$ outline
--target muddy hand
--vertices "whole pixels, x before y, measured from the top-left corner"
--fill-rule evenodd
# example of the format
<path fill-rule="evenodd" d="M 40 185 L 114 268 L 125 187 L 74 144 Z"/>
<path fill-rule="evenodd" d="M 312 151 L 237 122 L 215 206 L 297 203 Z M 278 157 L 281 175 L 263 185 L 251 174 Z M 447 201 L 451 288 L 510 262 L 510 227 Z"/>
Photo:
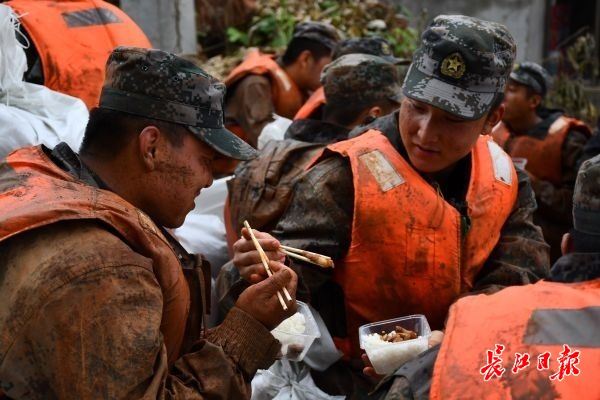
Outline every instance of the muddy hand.
<path fill-rule="evenodd" d="M 247 228 L 242 228 L 242 237 L 234 243 L 233 248 L 234 252 L 233 263 L 237 267 L 241 277 L 245 280 L 251 283 L 256 283 L 268 277 L 261 260 L 259 253 L 252 241 Z M 270 264 L 273 272 L 278 271 L 284 267 L 283 262 L 286 256 L 278 251 L 280 244 L 274 237 L 267 233 L 253 230 L 255 236 L 269 259 L 270 260 L 279 261 L 275 264 Z"/>

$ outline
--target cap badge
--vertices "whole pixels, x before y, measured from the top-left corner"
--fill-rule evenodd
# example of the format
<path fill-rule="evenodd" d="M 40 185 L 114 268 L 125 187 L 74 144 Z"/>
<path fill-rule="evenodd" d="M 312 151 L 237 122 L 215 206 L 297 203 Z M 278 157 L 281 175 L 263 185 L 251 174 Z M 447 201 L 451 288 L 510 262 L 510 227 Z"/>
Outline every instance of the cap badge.
<path fill-rule="evenodd" d="M 457 52 L 452 54 L 445 57 L 442 62 L 440 71 L 443 75 L 458 79 L 462 77 L 466 70 L 466 65 L 463 58 L 461 54 Z"/>
<path fill-rule="evenodd" d="M 381 42 L 381 54 L 386 55 L 392 55 L 390 47 L 388 43 L 383 42 L 382 44 Z"/>

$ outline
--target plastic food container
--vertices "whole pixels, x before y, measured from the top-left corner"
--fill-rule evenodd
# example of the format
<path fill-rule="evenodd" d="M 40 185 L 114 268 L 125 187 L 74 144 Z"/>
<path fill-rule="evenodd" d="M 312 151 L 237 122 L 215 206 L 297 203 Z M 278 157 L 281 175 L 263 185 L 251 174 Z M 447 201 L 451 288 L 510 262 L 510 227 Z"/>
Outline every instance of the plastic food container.
<path fill-rule="evenodd" d="M 283 357 L 291 361 L 301 361 L 304 357 L 312 343 L 317 338 L 321 336 L 315 320 L 308 306 L 304 302 L 297 301 L 297 313 L 293 316 L 283 321 L 281 324 L 271 331 L 274 337 L 280 341 L 282 345 L 281 351 Z"/>
<path fill-rule="evenodd" d="M 375 370 L 379 374 L 388 374 L 393 372 L 404 363 L 414 358 L 419 354 L 428 349 L 428 341 L 431 334 L 431 330 L 427 320 L 424 315 L 413 315 L 372 323 L 361 326 L 359 330 L 360 347 L 365 351 Z M 394 343 L 381 340 L 379 335 L 383 332 L 388 333 L 395 330 L 396 326 L 413 331 L 417 334 L 417 338 Z"/>

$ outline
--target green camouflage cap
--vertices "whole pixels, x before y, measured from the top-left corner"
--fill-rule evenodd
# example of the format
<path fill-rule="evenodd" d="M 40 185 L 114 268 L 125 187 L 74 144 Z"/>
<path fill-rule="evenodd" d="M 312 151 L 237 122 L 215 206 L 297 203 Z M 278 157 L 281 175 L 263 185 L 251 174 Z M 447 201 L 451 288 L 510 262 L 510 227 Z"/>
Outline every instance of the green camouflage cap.
<path fill-rule="evenodd" d="M 386 98 L 399 103 L 402 97 L 400 81 L 397 68 L 394 64 L 381 57 L 367 54 L 347 54 L 326 65 L 321 75 L 321 82 L 324 89 L 326 101 L 328 105 L 369 105 Z"/>
<path fill-rule="evenodd" d="M 403 91 L 406 96 L 432 105 L 459 117 L 469 120 L 479 119 L 487 113 L 499 95 L 503 93 L 505 85 L 512 68 L 516 50 L 515 42 L 504 25 L 461 15 L 440 15 L 435 18 L 421 36 L 421 44 L 415 53 L 404 83 Z"/>
<path fill-rule="evenodd" d="M 308 21 L 299 23 L 295 26 L 292 38 L 304 38 L 313 40 L 322 44 L 332 50 L 335 48 L 341 36 L 338 30 L 331 25 L 326 23 L 313 21 Z"/>
<path fill-rule="evenodd" d="M 381 37 L 364 37 L 362 38 L 354 38 L 344 39 L 340 41 L 335 49 L 332 57 L 334 60 L 344 55 L 358 53 L 375 55 L 383 58 L 395 64 L 408 64 L 410 60 L 401 59 L 394 56 L 389 43 L 387 40 Z"/>
<path fill-rule="evenodd" d="M 532 89 L 536 93 L 545 96 L 551 85 L 551 79 L 546 69 L 545 69 L 539 64 L 532 62 L 524 62 L 516 65 L 510 75 L 510 79 L 515 81 Z"/>
<path fill-rule="evenodd" d="M 573 221 L 575 230 L 588 235 L 600 235 L 600 154 L 586 161 L 582 164 L 578 173 L 574 188 L 573 203 Z"/>
<path fill-rule="evenodd" d="M 214 78 L 193 63 L 170 53 L 159 50 L 128 47 L 118 47 L 110 54 L 106 68 L 106 77 L 100 97 L 99 107 L 187 126 L 190 131 L 217 151 L 226 156 L 241 160 L 253 159 L 257 154 L 256 150 L 225 128 L 223 124 L 223 100 L 225 92 L 225 85 Z"/>

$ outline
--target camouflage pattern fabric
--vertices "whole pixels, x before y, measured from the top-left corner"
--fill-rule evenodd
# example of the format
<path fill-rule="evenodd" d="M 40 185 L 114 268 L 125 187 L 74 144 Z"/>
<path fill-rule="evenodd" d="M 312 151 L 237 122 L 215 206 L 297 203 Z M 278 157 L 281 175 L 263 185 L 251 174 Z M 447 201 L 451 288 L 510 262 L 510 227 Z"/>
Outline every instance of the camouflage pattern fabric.
<path fill-rule="evenodd" d="M 305 22 L 302 22 L 296 25 L 292 36 L 292 40 L 296 38 L 304 38 L 313 40 L 322 44 L 332 50 L 334 49 L 341 38 L 341 34 L 336 28 L 329 24 L 315 21 L 309 21 Z"/>
<path fill-rule="evenodd" d="M 365 37 L 363 38 L 352 38 L 341 40 L 335 49 L 332 57 L 334 60 L 344 55 L 358 53 L 365 54 L 369 54 L 381 57 L 395 64 L 406 64 L 410 63 L 410 60 L 402 59 L 395 57 L 392 51 L 389 43 L 386 39 L 379 37 Z"/>
<path fill-rule="evenodd" d="M 580 232 L 591 235 L 600 235 L 600 154 L 583 163 L 579 171 L 575 185 L 573 200 L 573 216 L 575 229 Z"/>
<path fill-rule="evenodd" d="M 110 55 L 107 64 L 106 76 L 98 107 L 187 126 L 194 134 L 221 154 L 238 159 L 252 159 L 257 151 L 223 127 L 223 101 L 225 93 L 225 85 L 214 78 L 193 63 L 170 53 L 159 50 L 128 47 L 117 47 Z"/>
<path fill-rule="evenodd" d="M 398 72 L 394 64 L 381 57 L 365 54 L 349 54 L 341 57 L 326 66 L 321 75 L 321 79 L 328 105 L 353 105 L 360 106 L 373 104 L 387 98 L 399 104 L 402 96 Z"/>
<path fill-rule="evenodd" d="M 551 78 L 546 69 L 534 62 L 524 62 L 519 64 L 515 64 L 514 70 L 510 74 L 510 79 L 515 81 L 532 89 L 536 93 L 545 96 L 545 95 L 551 86 L 552 82 Z"/>
<path fill-rule="evenodd" d="M 482 117 L 489 111 L 499 94 L 503 93 L 505 85 L 512 67 L 516 51 L 516 43 L 504 25 L 461 15 L 440 15 L 434 19 L 421 36 L 421 45 L 417 50 L 403 86 L 403 91 L 406 96 L 427 103 L 444 110 L 458 117 L 474 121 Z"/>

